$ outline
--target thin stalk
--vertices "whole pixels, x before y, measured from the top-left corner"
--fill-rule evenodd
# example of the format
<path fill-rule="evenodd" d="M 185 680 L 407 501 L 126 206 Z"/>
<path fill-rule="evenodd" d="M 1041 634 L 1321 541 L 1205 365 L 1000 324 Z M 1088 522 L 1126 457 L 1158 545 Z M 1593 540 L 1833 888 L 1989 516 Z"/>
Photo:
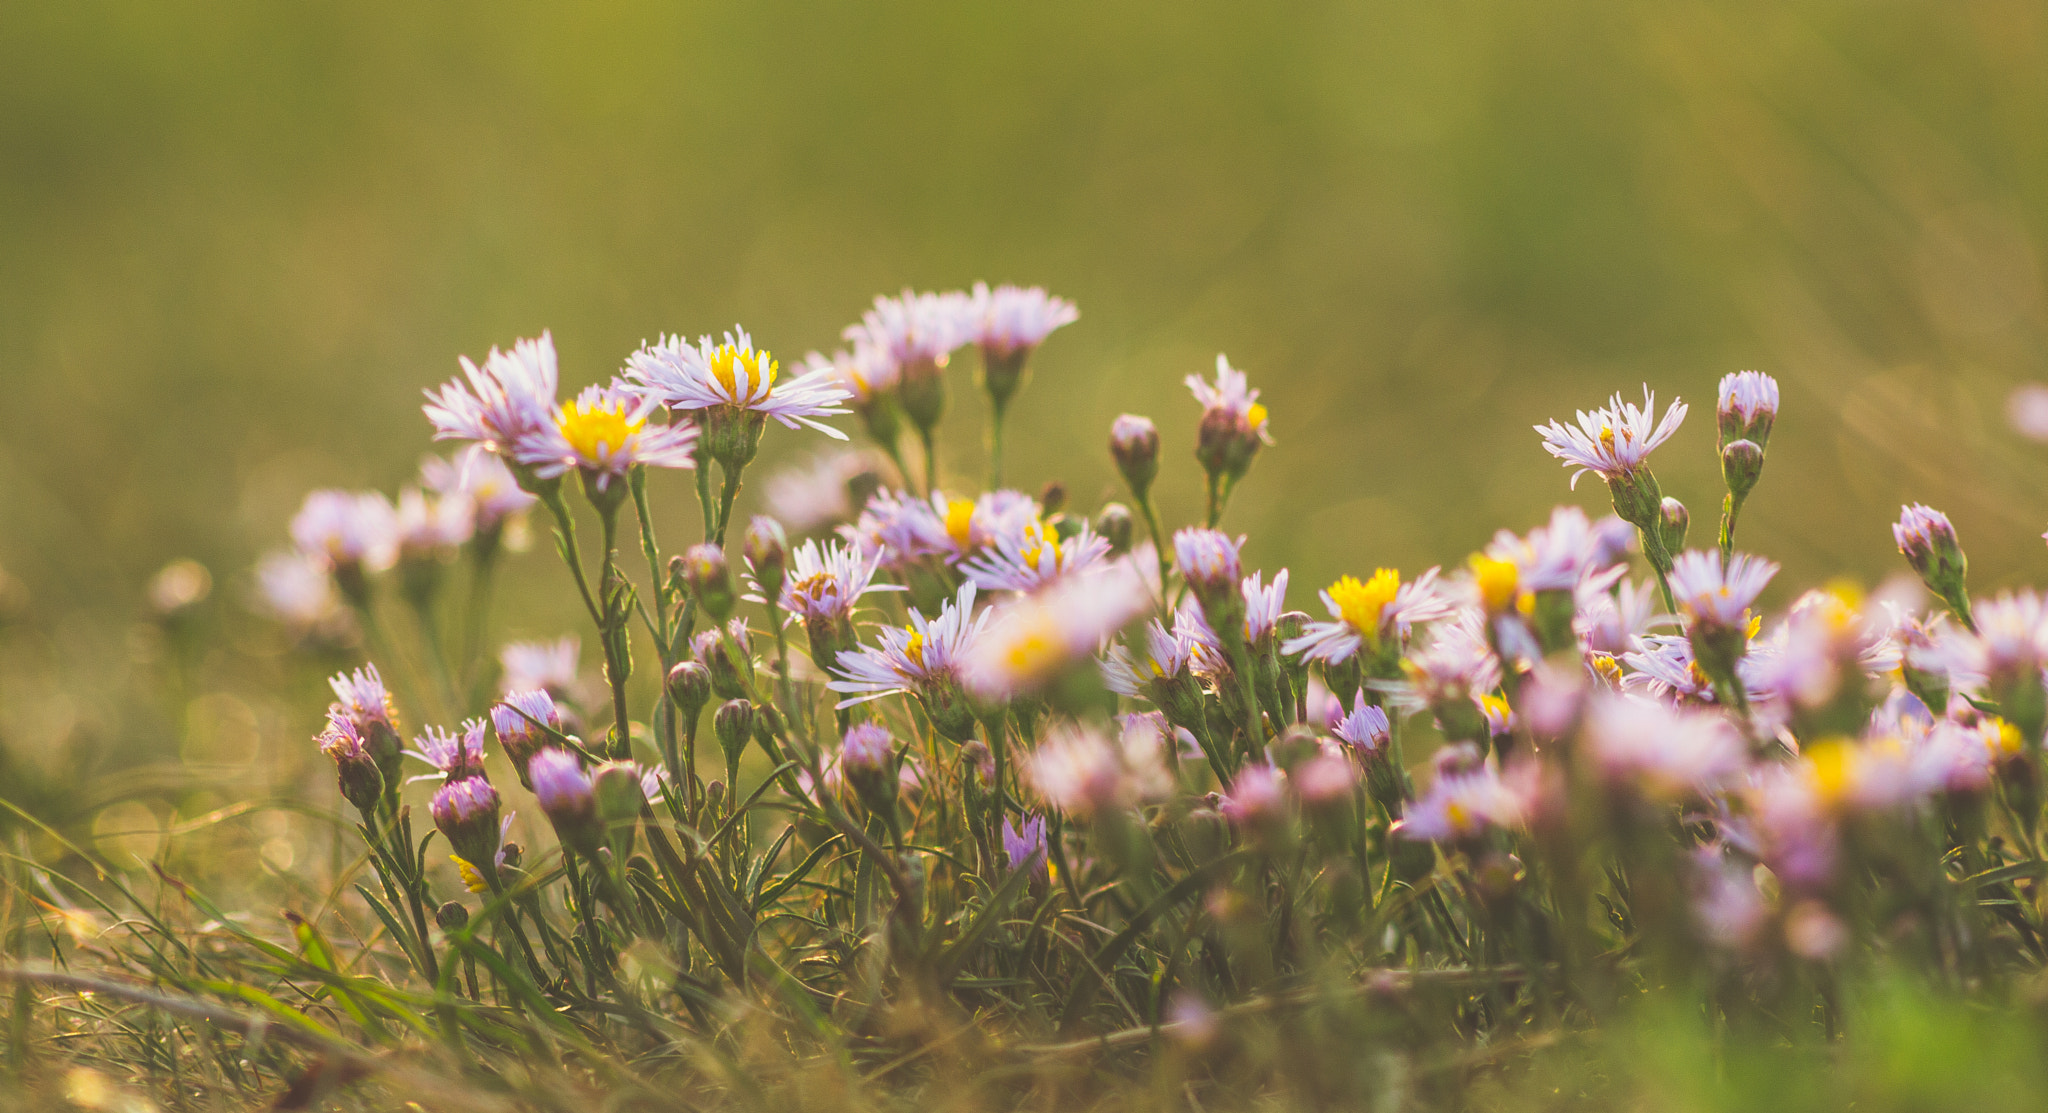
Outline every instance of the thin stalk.
<path fill-rule="evenodd" d="M 995 491 L 1003 486 L 1004 441 L 1003 437 L 1006 402 L 992 400 L 990 430 L 991 447 L 989 489 Z"/>
<path fill-rule="evenodd" d="M 606 658 L 606 676 L 612 692 L 615 718 L 610 756 L 616 761 L 630 757 L 630 717 L 626 686 L 626 664 L 616 643 L 627 634 L 623 628 L 615 629 L 614 624 L 625 626 L 625 615 L 611 616 L 610 602 L 615 585 L 624 578 L 616 567 L 615 550 L 617 515 L 615 506 L 601 514 L 604 553 L 601 584 L 606 600 L 604 616 L 599 620 L 600 634 Z"/>
<path fill-rule="evenodd" d="M 938 472 L 934 429 L 928 428 L 920 428 L 919 432 L 923 448 L 924 462 L 925 495 L 928 497 L 936 489 Z"/>
<path fill-rule="evenodd" d="M 1739 498 L 1731 492 L 1725 495 L 1719 535 L 1719 546 L 1724 570 L 1732 557 L 1734 532 L 1737 520 L 1747 497 Z"/>

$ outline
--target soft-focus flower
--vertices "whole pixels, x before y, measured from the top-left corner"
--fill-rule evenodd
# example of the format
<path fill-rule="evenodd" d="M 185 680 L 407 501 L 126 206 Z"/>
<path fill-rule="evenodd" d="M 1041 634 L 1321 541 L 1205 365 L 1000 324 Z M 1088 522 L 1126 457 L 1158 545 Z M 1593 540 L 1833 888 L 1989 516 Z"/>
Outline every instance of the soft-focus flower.
<path fill-rule="evenodd" d="M 779 381 L 779 366 L 767 350 L 756 350 L 745 330 L 737 327 L 716 343 L 706 334 L 693 346 L 679 336 L 664 336 L 658 344 L 645 346 L 629 358 L 625 375 L 642 395 L 678 411 L 694 413 L 720 408 L 749 411 L 771 417 L 792 430 L 806 425 L 842 441 L 847 435 L 815 419 L 850 412 L 841 404 L 852 396 L 834 369 L 816 366 L 792 379 Z"/>
<path fill-rule="evenodd" d="M 1262 573 L 1256 572 L 1242 582 L 1241 589 L 1245 605 L 1245 635 L 1247 642 L 1255 645 L 1262 644 L 1273 635 L 1285 610 L 1285 596 L 1289 575 L 1288 569 L 1281 569 L 1269 584 L 1262 583 Z"/>
<path fill-rule="evenodd" d="M 843 334 L 851 343 L 871 349 L 903 373 L 912 373 L 920 365 L 943 368 L 952 352 L 970 341 L 972 334 L 972 304 L 964 293 L 933 294 L 905 290 L 899 298 L 877 297 L 858 325 L 849 326 Z"/>
<path fill-rule="evenodd" d="M 1547 525 L 1530 530 L 1525 539 L 1505 530 L 1498 532 L 1486 551 L 1489 557 L 1514 562 L 1519 588 L 1532 592 L 1576 589 L 1587 577 L 1612 565 L 1605 558 L 1605 522 L 1619 523 L 1619 518 L 1608 518 L 1598 531 L 1583 510 L 1575 506 L 1559 506 L 1554 510 Z"/>
<path fill-rule="evenodd" d="M 398 542 L 396 512 L 387 498 L 378 492 L 351 492 L 327 489 L 310 492 L 291 523 L 290 532 L 298 551 L 325 563 L 329 569 L 339 572 L 376 572 L 389 568 L 396 559 Z"/>
<path fill-rule="evenodd" d="M 418 488 L 409 487 L 402 490 L 395 511 L 396 534 L 400 553 L 405 559 L 431 561 L 445 558 L 471 539 L 475 524 L 475 507 L 467 498 L 430 495 Z"/>
<path fill-rule="evenodd" d="M 2015 389 L 2008 398 L 2007 415 L 2012 427 L 2022 435 L 2036 441 L 2048 441 L 2048 387 L 2040 384 L 2026 384 Z"/>
<path fill-rule="evenodd" d="M 1153 421 L 1140 415 L 1122 414 L 1112 422 L 1110 438 L 1111 454 L 1136 497 L 1141 501 L 1145 498 L 1158 472 L 1159 435 Z"/>
<path fill-rule="evenodd" d="M 1155 729 L 1142 728 L 1126 731 L 1114 741 L 1092 726 L 1063 722 L 1050 728 L 1036 750 L 1025 759 L 1025 771 L 1032 782 L 1051 805 L 1078 816 L 1132 807 L 1142 802 L 1164 798 L 1173 788 L 1161 751 L 1163 739 Z"/>
<path fill-rule="evenodd" d="M 566 750 L 548 746 L 535 754 L 529 764 L 528 773 L 534 795 L 566 846 L 583 853 L 594 853 L 602 832 L 597 813 L 597 803 L 591 778 L 576 755 Z"/>
<path fill-rule="evenodd" d="M 479 775 L 450 779 L 435 793 L 430 802 L 430 813 L 437 827 L 462 862 L 481 874 L 487 885 L 494 878 L 502 835 L 499 794 L 491 784 Z"/>
<path fill-rule="evenodd" d="M 576 691 L 580 641 L 575 635 L 569 635 L 551 642 L 516 642 L 504 646 L 500 653 L 502 671 L 501 690 L 506 693 L 542 689 L 559 699 Z"/>
<path fill-rule="evenodd" d="M 1576 428 L 1554 420 L 1547 425 L 1534 427 L 1543 437 L 1545 450 L 1576 470 L 1572 478 L 1572 486 L 1589 470 L 1610 481 L 1631 476 L 1645 463 L 1649 452 L 1673 436 L 1688 411 L 1683 401 L 1674 401 L 1661 420 L 1653 424 L 1655 409 L 1654 396 L 1645 385 L 1643 407 L 1624 402 L 1617 391 L 1608 407 L 1591 412 L 1578 411 Z"/>
<path fill-rule="evenodd" d="M 1691 856 L 1693 913 L 1701 933 L 1708 943 L 1732 950 L 1745 950 L 1755 942 L 1768 917 L 1769 909 L 1755 882 L 1753 870 L 1728 861 L 1722 848 L 1712 845 L 1699 847 Z"/>
<path fill-rule="evenodd" d="M 1750 607 L 1778 570 L 1776 563 L 1748 554 L 1735 554 L 1725 565 L 1718 552 L 1693 550 L 1676 555 L 1669 578 L 1672 591 L 1679 605 L 1695 622 L 1721 628 L 1735 628 L 1748 624 Z"/>
<path fill-rule="evenodd" d="M 992 612 L 986 629 L 967 646 L 962 672 L 971 691 L 988 699 L 1003 699 L 1038 689 L 1078 661 L 1099 651 L 1108 639 L 1152 606 L 1137 576 L 1122 564 L 1110 564 L 1087 574 L 1067 577 L 1043 591 L 1014 598 Z"/>
<path fill-rule="evenodd" d="M 1269 763 L 1252 763 L 1240 769 L 1223 795 L 1218 810 L 1234 823 L 1250 826 L 1271 823 L 1284 817 L 1287 804 L 1287 775 Z"/>
<path fill-rule="evenodd" d="M 323 561 L 294 550 L 268 552 L 256 567 L 257 599 L 268 613 L 299 632 L 331 632 L 343 615 L 340 599 Z"/>
<path fill-rule="evenodd" d="M 1178 530 L 1173 537 L 1176 566 L 1200 599 L 1237 591 L 1242 574 L 1239 551 L 1246 539 L 1242 536 L 1233 538 L 1219 530 L 1191 527 Z"/>
<path fill-rule="evenodd" d="M 1490 764 L 1462 770 L 1440 770 L 1429 791 L 1407 808 L 1402 819 L 1395 825 L 1394 834 L 1418 841 L 1462 841 L 1476 836 L 1491 828 L 1517 827 L 1524 822 L 1527 811 L 1526 791 L 1519 785 L 1511 784 Z"/>
<path fill-rule="evenodd" d="M 857 410 L 866 408 L 894 391 L 900 379 L 900 368 L 886 354 L 863 344 L 857 344 L 850 350 L 840 349 L 827 356 L 814 351 L 806 355 L 804 362 L 808 373 L 828 373 L 847 394 L 849 403 Z"/>
<path fill-rule="evenodd" d="M 422 463 L 421 479 L 426 488 L 446 499 L 462 498 L 468 501 L 476 533 L 488 533 L 508 519 L 529 509 L 537 500 L 518 486 L 517 479 L 499 456 L 486 454 L 472 454 L 458 464 L 437 456 L 429 456 Z"/>
<path fill-rule="evenodd" d="M 2033 591 L 2023 590 L 1999 595 L 1975 607 L 1976 636 L 1970 640 L 1967 667 L 1985 677 L 2019 677 L 2038 673 L 2044 663 L 2048 663 L 2048 602 Z"/>
<path fill-rule="evenodd" d="M 1600 776 L 1610 785 L 1631 788 L 1653 799 L 1672 800 L 1709 793 L 1732 783 L 1746 768 L 1746 746 L 1727 718 L 1710 712 L 1679 710 L 1660 700 L 1622 695 L 1594 699 L 1587 716 L 1586 752 Z"/>
<path fill-rule="evenodd" d="M 1596 587 L 1578 592 L 1574 627 L 1589 652 L 1616 656 L 1629 651 L 1635 638 L 1674 621 L 1673 617 L 1659 613 L 1656 584 L 1648 580 L 1638 583 L 1620 580 L 1607 589 Z"/>
<path fill-rule="evenodd" d="M 653 399 L 636 395 L 616 380 L 608 385 L 592 385 L 561 407 L 550 425 L 523 438 L 514 448 L 514 458 L 543 478 L 555 478 L 572 469 L 579 470 L 601 491 L 636 466 L 693 468 L 698 427 L 687 423 L 668 425 L 652 420 L 660 408 Z"/>
<path fill-rule="evenodd" d="M 1451 612 L 1452 604 L 1437 588 L 1438 569 L 1432 568 L 1413 581 L 1404 584 L 1396 570 L 1381 568 L 1367 582 L 1345 575 L 1320 594 L 1333 620 L 1311 624 L 1303 635 L 1285 642 L 1282 652 L 1336 665 L 1350 659 L 1363 647 L 1378 648 L 1386 639 L 1404 640 L 1413 625 L 1443 617 Z"/>
<path fill-rule="evenodd" d="M 909 627 L 883 627 L 876 646 L 860 646 L 840 652 L 831 667 L 836 678 L 827 683 L 830 690 L 847 695 L 837 706 L 843 707 L 904 691 L 915 695 L 940 731 L 952 738 L 971 730 L 973 718 L 962 697 L 962 655 L 968 643 L 981 633 L 990 612 L 974 615 L 975 587 L 969 582 L 934 620 L 913 609 Z"/>
<path fill-rule="evenodd" d="M 430 725 L 414 738 L 414 747 L 404 752 L 430 765 L 444 781 L 451 782 L 465 778 L 483 776 L 484 745 L 486 725 L 482 719 L 469 719 L 462 724 L 460 734 Z"/>
<path fill-rule="evenodd" d="M 840 449 L 819 454 L 806 463 L 782 469 L 770 475 L 763 487 L 763 501 L 768 514 L 783 524 L 791 534 L 802 536 L 853 519 L 857 511 L 856 488 L 865 479 L 870 489 L 879 483 L 883 474 L 881 463 L 870 450 Z"/>
<path fill-rule="evenodd" d="M 1008 359 L 1036 347 L 1053 331 L 1078 319 L 1078 312 L 1071 302 L 1048 294 L 1042 287 L 1022 288 L 1006 284 L 990 289 L 985 283 L 976 283 L 971 291 L 964 321 L 967 340 L 978 345 L 993 359 Z"/>
<path fill-rule="evenodd" d="M 550 334 L 545 332 L 538 338 L 517 341 L 509 353 L 493 348 L 481 369 L 466 357 L 459 358 L 468 385 L 460 379 L 452 380 L 437 393 L 429 391 L 425 412 L 435 428 L 435 439 L 467 440 L 503 457 L 513 456 L 519 444 L 553 428 L 557 417 L 556 400 L 559 382 L 556 355 Z"/>

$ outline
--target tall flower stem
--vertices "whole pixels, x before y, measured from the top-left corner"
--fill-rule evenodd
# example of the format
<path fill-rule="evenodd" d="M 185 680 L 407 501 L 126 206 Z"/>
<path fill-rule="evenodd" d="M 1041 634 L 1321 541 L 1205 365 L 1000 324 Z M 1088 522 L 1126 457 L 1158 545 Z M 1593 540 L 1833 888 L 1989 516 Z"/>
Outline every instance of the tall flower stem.
<path fill-rule="evenodd" d="M 990 490 L 1000 489 L 1003 483 L 1004 445 L 1003 436 L 1007 402 L 992 400 L 991 405 L 990 432 L 990 469 L 988 486 Z"/>
<path fill-rule="evenodd" d="M 934 429 L 927 427 L 921 427 L 919 432 L 923 448 L 924 464 L 924 493 L 928 498 L 937 487 L 938 470 Z"/>
<path fill-rule="evenodd" d="M 1719 547 L 1724 569 L 1732 556 L 1734 533 L 1738 517 L 1746 499 L 1731 492 L 1724 496 L 1724 503 L 1720 526 Z"/>
<path fill-rule="evenodd" d="M 612 693 L 615 718 L 609 756 L 616 761 L 630 757 L 630 717 L 626 686 L 631 667 L 628 647 L 627 612 L 623 602 L 623 594 L 630 590 L 616 564 L 617 502 L 599 503 L 604 552 L 600 588 L 604 604 L 599 626 L 606 661 L 605 674 Z"/>

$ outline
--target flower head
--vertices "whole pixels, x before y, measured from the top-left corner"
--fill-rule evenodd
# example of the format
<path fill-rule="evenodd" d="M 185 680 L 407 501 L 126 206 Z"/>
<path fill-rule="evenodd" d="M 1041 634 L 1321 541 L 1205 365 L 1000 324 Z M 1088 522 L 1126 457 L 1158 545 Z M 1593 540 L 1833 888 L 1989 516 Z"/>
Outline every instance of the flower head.
<path fill-rule="evenodd" d="M 560 732 L 562 725 L 561 713 L 545 688 L 511 692 L 490 710 L 491 724 L 505 753 L 524 778 L 531 758 L 550 738 L 549 731 Z"/>
<path fill-rule="evenodd" d="M 500 653 L 502 671 L 501 690 L 507 693 L 540 689 L 557 698 L 573 693 L 577 686 L 580 641 L 575 635 L 568 635 L 551 642 L 516 642 L 504 646 Z"/>
<path fill-rule="evenodd" d="M 487 883 L 494 876 L 502 835 L 499 794 L 489 782 L 479 775 L 448 780 L 430 800 L 430 815 L 461 861 L 480 873 Z"/>
<path fill-rule="evenodd" d="M 1397 570 L 1382 567 L 1366 582 L 1345 575 L 1320 594 L 1332 620 L 1310 624 L 1305 633 L 1282 644 L 1282 652 L 1332 664 L 1348 661 L 1364 647 L 1378 648 L 1384 641 L 1406 639 L 1413 625 L 1450 615 L 1453 603 L 1437 589 L 1438 568 L 1429 569 L 1412 582 L 1403 583 Z"/>
<path fill-rule="evenodd" d="M 807 541 L 791 553 L 787 576 L 780 593 L 779 606 L 807 623 L 835 623 L 849 619 L 857 599 L 870 592 L 902 590 L 900 586 L 874 583 L 874 578 L 879 566 L 879 557 L 866 557 L 835 542 L 821 547 L 816 541 Z"/>
<path fill-rule="evenodd" d="M 843 707 L 897 692 L 932 693 L 955 687 L 959 684 L 963 650 L 983 630 L 990 612 L 974 615 L 975 586 L 968 582 L 933 620 L 913 609 L 909 627 L 883 627 L 879 644 L 841 653 L 832 670 L 839 677 L 829 682 L 829 689 L 850 695 L 838 705 Z"/>
<path fill-rule="evenodd" d="M 1721 628 L 1735 628 L 1748 624 L 1750 608 L 1779 569 L 1776 563 L 1748 554 L 1735 554 L 1724 564 L 1719 553 L 1693 550 L 1678 554 L 1669 577 L 1671 589 L 1680 606 L 1695 623 Z"/>
<path fill-rule="evenodd" d="M 344 620 L 341 602 L 324 561 L 293 550 L 268 552 L 259 562 L 255 571 L 258 601 L 264 610 L 296 631 L 304 633 L 331 631 Z"/>
<path fill-rule="evenodd" d="M 807 426 L 844 441 L 847 435 L 815 419 L 850 412 L 841 404 L 853 396 L 834 369 L 813 365 L 802 375 L 781 381 L 779 366 L 768 351 L 755 349 L 745 329 L 736 327 L 716 343 L 706 334 L 693 346 L 679 336 L 667 336 L 630 356 L 625 374 L 642 396 L 676 410 L 695 413 L 720 408 L 763 414 L 792 429 Z"/>
<path fill-rule="evenodd" d="M 609 385 L 593 385 L 559 408 L 551 424 L 524 437 L 514 447 L 514 458 L 543 478 L 555 478 L 572 469 L 579 470 L 601 490 L 636 466 L 693 468 L 697 427 L 688 423 L 669 425 L 652 420 L 659 406 L 652 398 L 638 396 L 616 380 Z"/>
<path fill-rule="evenodd" d="M 587 853 L 594 851 L 602 831 L 597 819 L 597 803 L 591 778 L 576 755 L 566 750 L 548 746 L 535 754 L 529 764 L 528 773 L 534 795 L 565 844 L 573 849 Z"/>
<path fill-rule="evenodd" d="M 445 558 L 471 539 L 475 528 L 475 507 L 466 497 L 431 495 L 418 488 L 408 487 L 401 491 L 395 514 L 395 526 L 400 555 L 409 561 L 431 561 Z"/>
<path fill-rule="evenodd" d="M 865 450 L 839 449 L 816 455 L 808 463 L 785 468 L 770 475 L 764 484 L 763 497 L 767 513 L 780 522 L 791 534 L 801 536 L 853 519 L 860 501 L 880 482 L 884 467 L 874 454 Z"/>
<path fill-rule="evenodd" d="M 509 518 L 528 510 L 536 501 L 534 496 L 521 489 L 512 473 L 500 457 L 487 454 L 472 454 L 458 464 L 437 456 L 429 456 L 422 463 L 422 484 L 446 500 L 459 499 L 467 502 L 475 529 L 479 534 L 491 531 Z"/>
<path fill-rule="evenodd" d="M 289 526 L 297 550 L 339 572 L 378 572 L 390 567 L 396 558 L 398 549 L 397 516 L 389 500 L 378 492 L 352 492 L 330 489 L 310 492 Z"/>
<path fill-rule="evenodd" d="M 1529 812 L 1526 786 L 1508 781 L 1493 766 L 1481 764 L 1471 768 L 1447 767 L 1440 769 L 1428 792 L 1410 806 L 1393 830 L 1400 836 L 1419 841 L 1461 841 L 1475 837 L 1490 828 L 1520 826 Z"/>
<path fill-rule="evenodd" d="M 1096 653 L 1111 636 L 1151 607 L 1151 599 L 1135 574 L 1122 564 L 1110 564 L 1090 573 L 1065 578 L 1046 590 L 1016 598 L 993 611 L 985 630 L 966 647 L 962 670 L 970 691 L 986 698 L 1002 699 L 1039 689 L 1081 659 Z"/>
<path fill-rule="evenodd" d="M 414 748 L 404 752 L 432 766 L 446 783 L 466 778 L 483 776 L 484 744 L 486 725 L 483 719 L 471 719 L 463 722 L 460 734 L 432 726 L 426 727 L 423 733 L 414 737 Z"/>
<path fill-rule="evenodd" d="M 1285 597 L 1289 576 L 1288 570 L 1282 569 L 1273 578 L 1270 584 L 1262 582 L 1262 573 L 1256 572 L 1242 582 L 1241 589 L 1245 606 L 1245 636 L 1249 644 L 1258 645 L 1272 637 L 1285 610 Z"/>
<path fill-rule="evenodd" d="M 1078 319 L 1078 311 L 1070 301 L 1049 295 L 1042 287 L 1023 288 L 1005 284 L 991 290 L 986 284 L 976 283 L 969 297 L 964 323 L 968 340 L 978 345 L 993 358 L 1002 359 L 1035 348 L 1053 331 Z"/>
<path fill-rule="evenodd" d="M 1727 718 L 1710 712 L 1679 710 L 1664 702 L 1635 696 L 1613 696 L 1595 700 L 1588 713 L 1587 751 L 1599 774 L 1610 784 L 1629 786 L 1655 799 L 1674 799 L 1705 794 L 1730 785 L 1745 769 L 1747 749 Z"/>
<path fill-rule="evenodd" d="M 544 332 L 538 339 L 519 340 L 509 353 L 493 348 L 481 369 L 464 356 L 459 359 L 468 385 L 461 379 L 452 380 L 437 393 L 429 390 L 425 412 L 435 428 L 435 439 L 469 440 L 500 456 L 513 456 L 520 444 L 554 427 L 559 377 L 555 350 L 549 333 Z"/>
<path fill-rule="evenodd" d="M 1391 738 L 1391 727 L 1389 716 L 1381 707 L 1369 704 L 1362 694 L 1355 697 L 1353 709 L 1332 726 L 1332 734 L 1366 756 L 1378 756 Z"/>
<path fill-rule="evenodd" d="M 843 336 L 858 347 L 866 347 L 901 372 L 912 373 L 919 365 L 943 369 L 952 352 L 974 338 L 973 307 L 967 295 L 958 292 L 945 294 L 917 293 L 906 289 L 899 298 L 878 297 L 859 323 L 846 329 Z"/>
<path fill-rule="evenodd" d="M 330 717 L 346 717 L 362 729 L 377 725 L 396 734 L 396 718 L 395 705 L 374 663 L 352 672 L 337 674 L 328 681 L 337 699 L 330 710 Z"/>
<path fill-rule="evenodd" d="M 1077 724 L 1062 724 L 1052 727 L 1035 752 L 1025 758 L 1025 772 L 1051 805 L 1078 816 L 1132 807 L 1144 801 L 1162 798 L 1170 792 L 1173 784 L 1163 762 L 1161 734 L 1155 729 L 1143 725 L 1113 740 L 1093 727 Z"/>
<path fill-rule="evenodd" d="M 1750 370 L 1728 374 L 1720 380 L 1717 395 L 1717 415 L 1720 439 L 1723 445 L 1739 440 L 1751 441 L 1760 449 L 1766 447 L 1779 406 L 1779 388 L 1775 378 L 1762 372 Z"/>
<path fill-rule="evenodd" d="M 1524 539 L 1504 530 L 1497 533 L 1486 551 L 1489 557 L 1514 563 L 1518 587 L 1533 592 L 1576 589 L 1586 577 L 1603 571 L 1612 561 L 1604 560 L 1602 537 L 1584 511 L 1575 506 L 1559 506 L 1553 512 L 1547 525 L 1532 529 Z"/>
<path fill-rule="evenodd" d="M 1643 407 L 1624 402 L 1617 391 L 1607 408 L 1590 412 L 1578 411 L 1576 428 L 1554 420 L 1546 426 L 1535 426 L 1545 441 L 1544 449 L 1578 471 L 1573 472 L 1572 485 L 1588 470 L 1612 481 L 1631 476 L 1645 463 L 1649 452 L 1673 436 L 1688 411 L 1683 401 L 1674 401 L 1661 420 L 1652 425 L 1655 409 L 1654 396 L 1645 385 Z"/>
<path fill-rule="evenodd" d="M 1108 557 L 1111 545 L 1084 522 L 1077 532 L 1063 540 L 1042 521 L 1035 519 L 1013 534 L 1000 534 L 980 554 L 960 565 L 969 580 L 984 590 L 1037 591 L 1066 575 L 1071 575 L 1096 566 Z"/>
<path fill-rule="evenodd" d="M 1230 366 L 1224 354 L 1217 355 L 1215 383 L 1211 383 L 1194 374 L 1186 377 L 1185 383 L 1204 410 L 1198 430 L 1197 458 L 1211 476 L 1240 477 L 1263 445 L 1272 443 L 1266 407 L 1257 401 L 1260 391 L 1250 388 L 1245 373 Z"/>
<path fill-rule="evenodd" d="M 1043 816 L 1032 816 L 1024 821 L 1021 830 L 1014 826 L 1009 818 L 1005 817 L 1001 834 L 1008 868 L 1012 871 L 1028 868 L 1036 861 L 1045 859 L 1047 855 L 1045 820 Z"/>

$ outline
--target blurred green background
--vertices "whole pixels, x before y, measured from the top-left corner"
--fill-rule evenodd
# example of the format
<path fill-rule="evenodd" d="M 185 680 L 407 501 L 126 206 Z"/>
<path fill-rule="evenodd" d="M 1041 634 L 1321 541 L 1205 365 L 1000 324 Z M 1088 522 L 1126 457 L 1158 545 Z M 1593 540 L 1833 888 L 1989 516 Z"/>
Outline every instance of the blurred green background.
<path fill-rule="evenodd" d="M 1931 501 L 1956 519 L 1981 590 L 2039 574 L 2048 456 L 2008 431 L 2002 406 L 2014 384 L 2048 377 L 2040 245 L 2048 231 L 2048 13 L 2037 3 L 1075 3 L 162 4 L 74 1 L 0 6 L 0 553 L 16 623 L 0 658 L 0 732 L 19 751 L 84 733 L 133 753 L 247 760 L 258 746 L 302 747 L 320 702 L 307 691 L 276 700 L 252 662 L 274 648 L 246 629 L 247 569 L 312 485 L 398 485 L 429 446 L 419 391 L 456 373 L 455 358 L 552 328 L 571 385 L 607 377 L 643 338 L 744 324 L 785 359 L 829 346 L 875 293 L 1006 280 L 1043 284 L 1079 303 L 1083 320 L 1051 341 L 1014 413 L 1012 477 L 1063 477 L 1084 506 L 1113 491 L 1104 433 L 1119 411 L 1154 415 L 1166 436 L 1168 517 L 1197 511 L 1193 404 L 1178 383 L 1225 351 L 1265 391 L 1276 436 L 1229 513 L 1257 564 L 1294 568 L 1297 606 L 1340 571 L 1456 562 L 1501 526 L 1525 529 L 1566 498 L 1601 506 L 1597 484 L 1573 494 L 1529 426 L 1648 384 L 1695 407 L 1657 471 L 1708 532 L 1719 500 L 1710 408 L 1720 374 L 1755 367 L 1780 378 L 1785 409 L 1743 542 L 1787 563 L 1777 594 L 1844 571 L 1871 582 L 1900 567 L 1886 527 L 1902 501 Z M 212 623 L 242 640 L 190 651 L 176 699 L 140 712 L 117 696 L 176 656 L 177 638 L 144 621 L 143 583 L 180 556 L 213 569 Z M 946 458 L 960 475 L 980 475 L 980 407 L 962 370 Z M 556 589 L 504 617 L 518 635 L 578 629 L 569 594 Z M 697 528 L 685 480 L 664 488 L 672 541 Z M 820 438 L 775 432 L 766 467 L 821 446 Z M 560 590 L 562 574 L 536 552 L 516 576 Z"/>

